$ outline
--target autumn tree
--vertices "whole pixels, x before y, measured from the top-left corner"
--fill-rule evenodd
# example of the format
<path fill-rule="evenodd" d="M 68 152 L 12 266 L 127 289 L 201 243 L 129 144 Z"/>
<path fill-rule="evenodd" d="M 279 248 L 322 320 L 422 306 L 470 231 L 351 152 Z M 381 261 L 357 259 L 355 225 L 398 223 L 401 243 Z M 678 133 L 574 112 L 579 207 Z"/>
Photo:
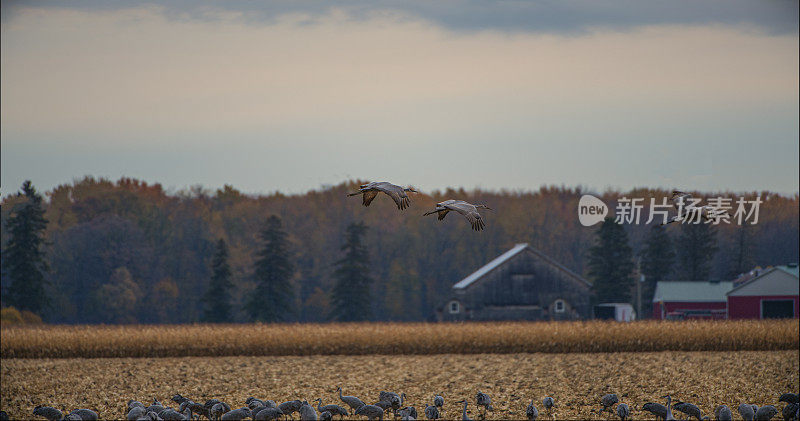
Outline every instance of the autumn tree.
<path fill-rule="evenodd" d="M 231 280 L 231 270 L 228 260 L 228 249 L 224 239 L 219 239 L 216 245 L 216 250 L 212 262 L 212 276 L 207 290 L 202 300 L 204 304 L 204 312 L 201 321 L 213 323 L 225 323 L 231 321 L 231 290 L 233 287 Z"/>
<path fill-rule="evenodd" d="M 333 275 L 335 282 L 331 296 L 332 308 L 329 318 L 338 321 L 364 321 L 372 319 L 372 304 L 370 290 L 373 280 L 370 275 L 369 253 L 363 242 L 363 237 L 369 228 L 361 222 L 350 224 L 346 230 L 345 241 L 341 248 L 344 253 L 344 257 L 336 262 L 336 268 Z"/>
<path fill-rule="evenodd" d="M 606 217 L 596 234 L 596 242 L 589 250 L 588 261 L 589 275 L 593 282 L 592 289 L 597 303 L 620 302 L 630 302 L 632 281 L 631 274 L 633 269 L 632 250 L 628 243 L 628 237 L 622 225 L 614 222 L 614 218 Z"/>
<path fill-rule="evenodd" d="M 691 281 L 708 281 L 710 277 L 712 260 L 717 251 L 716 230 L 711 224 L 701 223 L 686 223 L 681 225 L 681 233 L 678 240 L 678 260 L 680 269 L 678 274 L 681 279 Z"/>
<path fill-rule="evenodd" d="M 137 321 L 136 314 L 137 306 L 142 295 L 141 290 L 138 285 L 133 279 L 129 271 L 124 267 L 120 267 L 115 270 L 108 282 L 104 284 L 94 293 L 95 299 L 96 321 L 103 323 L 133 323 Z"/>
<path fill-rule="evenodd" d="M 28 310 L 35 313 L 41 313 L 51 302 L 45 289 L 47 281 L 44 275 L 48 268 L 43 248 L 45 244 L 45 232 L 48 222 L 45 218 L 42 196 L 37 192 L 30 181 L 25 181 L 22 186 L 22 191 L 16 195 L 24 200 L 15 206 L 10 217 L 6 221 L 5 227 L 9 237 L 6 247 L 2 252 L 2 268 L 3 276 L 11 280 L 8 290 L 8 303 L 20 310 Z"/>
<path fill-rule="evenodd" d="M 250 295 L 246 304 L 246 310 L 253 320 L 272 322 L 285 320 L 287 315 L 293 312 L 292 302 L 294 295 L 291 280 L 295 272 L 291 258 L 287 236 L 282 227 L 282 222 L 279 217 L 271 215 L 259 235 L 263 248 L 258 252 L 255 267 L 256 288 Z"/>

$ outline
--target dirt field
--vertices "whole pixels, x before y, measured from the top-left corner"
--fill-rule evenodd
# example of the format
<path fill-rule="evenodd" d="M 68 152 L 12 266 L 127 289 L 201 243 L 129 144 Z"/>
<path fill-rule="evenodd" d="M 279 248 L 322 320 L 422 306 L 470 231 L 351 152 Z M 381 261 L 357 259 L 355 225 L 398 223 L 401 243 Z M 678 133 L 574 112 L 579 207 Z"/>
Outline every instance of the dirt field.
<path fill-rule="evenodd" d="M 495 409 L 487 419 L 524 418 L 524 409 L 533 397 L 541 410 L 541 399 L 547 395 L 555 397 L 558 407 L 556 415 L 560 419 L 597 418 L 598 398 L 606 393 L 628 394 L 624 401 L 632 406 L 635 419 L 647 418 L 640 408 L 647 401 L 661 401 L 660 396 L 669 393 L 675 398 L 698 404 L 705 413 L 710 413 L 717 404 L 737 405 L 741 402 L 777 404 L 779 393 L 798 390 L 799 351 L 740 351 L 735 352 L 684 352 L 561 354 L 498 354 L 402 356 L 219 357 L 79 359 L 2 359 L 2 408 L 14 417 L 27 417 L 36 404 L 48 404 L 68 410 L 84 407 L 96 410 L 106 419 L 123 417 L 127 399 L 147 400 L 156 397 L 165 402 L 176 392 L 198 401 L 213 397 L 227 401 L 234 407 L 240 407 L 248 396 L 281 401 L 297 398 L 311 400 L 321 397 L 325 403 L 339 402 L 334 390 L 341 384 L 346 394 L 359 396 L 366 401 L 376 401 L 379 390 L 405 392 L 409 403 L 421 410 L 434 393 L 441 393 L 446 399 L 447 418 L 460 418 L 458 399 L 469 398 L 472 418 L 479 416 L 473 402 L 478 389 L 491 395 Z"/>

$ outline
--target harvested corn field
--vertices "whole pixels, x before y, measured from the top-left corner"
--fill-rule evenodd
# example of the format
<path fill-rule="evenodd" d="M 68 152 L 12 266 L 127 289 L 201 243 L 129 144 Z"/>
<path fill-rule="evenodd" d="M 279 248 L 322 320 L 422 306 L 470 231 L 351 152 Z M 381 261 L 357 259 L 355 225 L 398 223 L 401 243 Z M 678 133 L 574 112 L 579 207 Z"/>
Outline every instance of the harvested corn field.
<path fill-rule="evenodd" d="M 798 349 L 800 338 L 795 320 L 750 320 L 746 321 L 696 321 L 674 322 L 645 321 L 629 323 L 591 321 L 583 322 L 527 322 L 447 324 L 395 324 L 389 323 L 331 324 L 162 325 L 74 326 L 9 326 L 2 329 L 3 340 L 0 349 L 1 358 L 78 358 L 133 357 L 329 355 L 403 354 L 408 355 L 544 352 L 549 353 L 771 350 Z"/>
<path fill-rule="evenodd" d="M 475 395 L 479 390 L 491 396 L 494 409 L 486 419 L 523 419 L 525 408 L 533 398 L 539 408 L 543 397 L 554 396 L 557 405 L 556 416 L 561 419 L 598 418 L 599 398 L 606 393 L 627 394 L 622 401 L 630 405 L 634 419 L 650 418 L 640 408 L 648 401 L 663 402 L 661 396 L 670 393 L 674 398 L 697 404 L 705 414 L 712 413 L 715 406 L 723 403 L 733 408 L 741 402 L 781 405 L 776 401 L 781 393 L 798 390 L 798 351 L 789 351 L 691 352 L 558 354 L 478 354 L 470 355 L 388 356 L 223 357 L 80 359 L 2 359 L 2 408 L 13 417 L 29 417 L 36 404 L 48 404 L 60 409 L 91 408 L 107 419 L 124 417 L 127 400 L 134 398 L 148 403 L 154 397 L 166 403 L 176 392 L 200 402 L 210 398 L 217 398 L 229 403 L 233 408 L 241 407 L 248 396 L 279 401 L 322 398 L 324 403 L 340 403 L 335 388 L 341 384 L 346 395 L 355 395 L 370 403 L 378 400 L 378 391 L 387 390 L 407 394 L 406 404 L 415 406 L 421 412 L 435 393 L 445 396 L 445 418 L 460 418 L 461 407 L 454 402 L 467 398 L 470 402 L 470 416 L 476 419 Z"/>

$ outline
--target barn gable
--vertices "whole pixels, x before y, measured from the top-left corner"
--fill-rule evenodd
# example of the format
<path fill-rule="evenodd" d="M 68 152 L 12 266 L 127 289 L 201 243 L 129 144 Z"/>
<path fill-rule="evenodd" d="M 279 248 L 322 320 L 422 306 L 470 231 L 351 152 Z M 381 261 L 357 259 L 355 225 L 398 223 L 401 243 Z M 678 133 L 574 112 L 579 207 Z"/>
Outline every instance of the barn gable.
<path fill-rule="evenodd" d="M 573 319 L 589 317 L 589 290 L 592 284 L 557 262 L 526 244 L 522 243 L 515 246 L 452 286 L 452 295 L 437 311 L 440 320 L 529 320 L 552 319 Z"/>
<path fill-rule="evenodd" d="M 775 267 L 756 277 L 742 284 L 727 293 L 728 296 L 773 296 L 796 295 L 800 292 L 800 282 L 797 275 L 793 274 L 789 271 Z"/>

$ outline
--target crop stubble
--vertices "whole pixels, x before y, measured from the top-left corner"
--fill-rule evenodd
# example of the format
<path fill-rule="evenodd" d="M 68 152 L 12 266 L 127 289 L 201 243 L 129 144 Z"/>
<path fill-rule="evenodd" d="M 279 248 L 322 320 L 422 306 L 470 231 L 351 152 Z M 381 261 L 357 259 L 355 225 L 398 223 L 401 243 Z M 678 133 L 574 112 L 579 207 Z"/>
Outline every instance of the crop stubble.
<path fill-rule="evenodd" d="M 176 392 L 200 401 L 213 397 L 222 399 L 239 408 L 250 395 L 280 401 L 297 398 L 311 400 L 321 397 L 325 403 L 338 402 L 334 391 L 339 384 L 345 392 L 373 402 L 379 390 L 405 392 L 410 404 L 421 410 L 435 393 L 442 393 L 446 400 L 447 418 L 460 417 L 457 399 L 468 398 L 471 403 L 471 416 L 475 418 L 474 396 L 478 389 L 492 395 L 495 410 L 487 419 L 523 418 L 525 407 L 532 397 L 539 408 L 542 397 L 549 395 L 556 398 L 558 418 L 596 418 L 598 398 L 606 393 L 628 394 L 624 401 L 633 407 L 635 418 L 646 417 L 639 409 L 646 401 L 661 401 L 660 396 L 670 392 L 674 398 L 697 403 L 706 414 L 721 402 L 733 406 L 745 401 L 758 404 L 776 403 L 779 393 L 798 390 L 798 350 L 778 351 L 693 352 L 481 354 L 334 356 L 126 358 L 60 359 L 2 359 L 2 409 L 17 417 L 28 416 L 36 404 L 49 404 L 69 410 L 81 407 L 95 409 L 105 418 L 121 418 L 127 399 L 147 400 L 155 397 L 165 401 Z"/>

